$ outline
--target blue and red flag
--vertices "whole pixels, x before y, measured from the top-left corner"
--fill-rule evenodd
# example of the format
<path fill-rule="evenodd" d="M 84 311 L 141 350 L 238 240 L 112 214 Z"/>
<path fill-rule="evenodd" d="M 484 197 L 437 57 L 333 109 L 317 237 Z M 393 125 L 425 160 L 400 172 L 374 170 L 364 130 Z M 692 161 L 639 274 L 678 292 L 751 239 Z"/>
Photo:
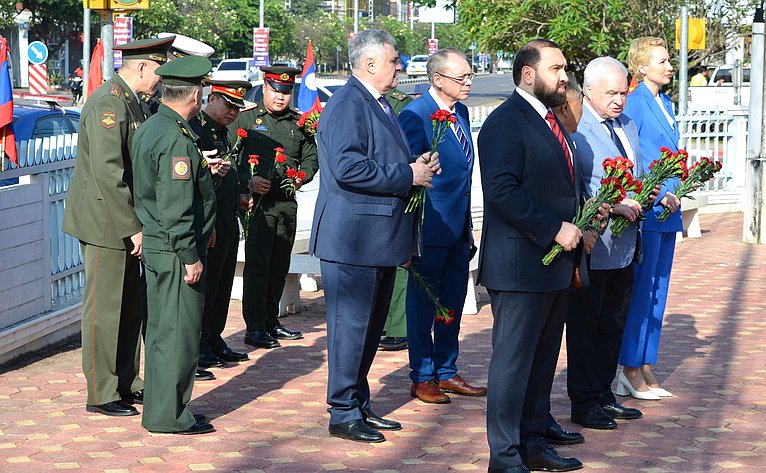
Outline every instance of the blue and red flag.
<path fill-rule="evenodd" d="M 300 111 L 305 112 L 316 110 L 321 110 L 321 105 L 318 94 L 316 82 L 316 73 L 313 49 L 311 41 L 309 39 L 307 50 L 307 55 L 303 66 L 301 87 L 300 87 L 297 106 Z"/>
<path fill-rule="evenodd" d="M 13 129 L 13 90 L 9 72 L 8 57 L 9 49 L 7 45 L 6 39 L 0 36 L 0 156 L 2 163 L 2 168 L 4 169 L 4 161 L 6 156 L 18 166 L 18 159 L 15 139 L 15 135 Z"/>

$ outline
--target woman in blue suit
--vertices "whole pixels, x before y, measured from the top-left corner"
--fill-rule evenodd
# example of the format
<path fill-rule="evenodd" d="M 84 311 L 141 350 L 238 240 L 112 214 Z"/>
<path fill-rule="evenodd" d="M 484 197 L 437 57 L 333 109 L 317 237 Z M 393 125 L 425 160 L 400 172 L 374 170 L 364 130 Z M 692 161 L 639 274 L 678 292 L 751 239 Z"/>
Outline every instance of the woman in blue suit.
<path fill-rule="evenodd" d="M 679 182 L 674 179 L 665 182 L 642 226 L 641 239 L 643 258 L 640 263 L 636 263 L 633 293 L 620 352 L 620 363 L 625 367 L 618 379 L 617 394 L 633 396 L 640 399 L 656 399 L 673 395 L 661 388 L 653 374 L 651 368 L 657 361 L 662 322 L 665 309 L 675 245 L 676 232 L 682 230 L 680 199 L 673 194 Z M 643 159 L 643 173 L 649 172 L 648 165 L 660 156 L 660 147 L 667 147 L 674 152 L 678 150 L 679 132 L 669 97 L 659 90 L 671 81 L 673 74 L 665 42 L 662 38 L 642 37 L 633 41 L 629 49 L 628 57 L 629 69 L 639 82 L 638 87 L 628 97 L 624 113 L 632 119 L 638 128 L 639 144 Z M 666 221 L 658 223 L 657 218 L 664 208 L 668 208 L 672 213 Z"/>

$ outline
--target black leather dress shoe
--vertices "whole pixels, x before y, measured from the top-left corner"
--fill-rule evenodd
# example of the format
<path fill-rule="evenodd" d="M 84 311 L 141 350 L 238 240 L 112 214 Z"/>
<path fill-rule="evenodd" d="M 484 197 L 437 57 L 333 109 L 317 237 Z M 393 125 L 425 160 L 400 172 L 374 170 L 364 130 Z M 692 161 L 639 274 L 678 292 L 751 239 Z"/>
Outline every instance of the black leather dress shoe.
<path fill-rule="evenodd" d="M 379 343 L 379 348 L 385 351 L 396 351 L 406 349 L 408 346 L 407 337 L 383 337 Z"/>
<path fill-rule="evenodd" d="M 259 331 L 246 332 L 244 340 L 246 344 L 260 348 L 275 348 L 281 346 L 279 342 L 268 333 L 265 331 L 257 330 Z"/>
<path fill-rule="evenodd" d="M 399 422 L 388 419 L 385 419 L 379 416 L 370 409 L 362 410 L 362 418 L 365 424 L 374 429 L 381 430 L 401 430 L 402 426 Z"/>
<path fill-rule="evenodd" d="M 301 339 L 304 337 L 300 331 L 293 331 L 288 329 L 282 325 L 278 325 L 270 329 L 267 329 L 268 334 L 272 337 L 276 339 L 293 340 Z"/>
<path fill-rule="evenodd" d="M 584 427 L 588 428 L 606 430 L 617 429 L 617 424 L 612 417 L 611 417 L 600 408 L 595 408 L 583 414 L 577 414 L 573 413 L 571 417 L 571 421 Z"/>
<path fill-rule="evenodd" d="M 144 400 L 144 390 L 142 389 L 122 397 L 122 401 L 128 404 L 138 404 L 142 405 Z"/>
<path fill-rule="evenodd" d="M 581 469 L 584 465 L 576 458 L 562 458 L 552 447 L 548 447 L 546 450 L 536 455 L 524 459 L 524 464 L 529 471 L 563 472 Z"/>
<path fill-rule="evenodd" d="M 204 422 L 197 422 L 190 427 L 184 430 L 173 433 L 180 435 L 193 435 L 213 432 L 216 430 L 212 424 Z"/>
<path fill-rule="evenodd" d="M 626 407 L 616 402 L 602 406 L 602 410 L 607 414 L 614 419 L 627 419 L 625 420 L 636 419 L 642 417 L 642 412 L 638 409 Z"/>
<path fill-rule="evenodd" d="M 583 443 L 585 440 L 583 434 L 567 431 L 557 424 L 546 427 L 544 439 L 548 444 L 563 445 L 571 445 Z"/>
<path fill-rule="evenodd" d="M 338 437 L 349 440 L 363 442 L 376 443 L 385 441 L 385 437 L 378 431 L 370 427 L 361 419 L 357 419 L 349 422 L 338 424 L 330 424 L 329 429 L 328 429 L 331 436 Z"/>
<path fill-rule="evenodd" d="M 212 353 L 201 353 L 199 356 L 198 365 L 200 368 L 223 367 L 225 363 L 224 361 Z"/>
<path fill-rule="evenodd" d="M 198 369 L 197 368 L 195 375 L 195 380 L 197 381 L 201 381 L 212 380 L 216 379 L 213 373 L 209 371 Z"/>
<path fill-rule="evenodd" d="M 215 353 L 218 358 L 226 362 L 239 362 L 249 360 L 249 356 L 245 353 L 238 352 L 234 351 L 227 347 L 219 352 Z"/>
<path fill-rule="evenodd" d="M 209 423 L 209 419 L 206 415 L 202 414 L 193 414 L 193 416 L 195 420 L 196 423 Z"/>
<path fill-rule="evenodd" d="M 98 413 L 109 416 L 129 416 L 138 415 L 139 413 L 137 409 L 131 405 L 121 400 L 119 400 L 99 405 L 86 405 L 86 411 L 91 412 Z"/>
<path fill-rule="evenodd" d="M 531 471 L 523 465 L 519 465 L 514 467 L 501 469 L 495 468 L 488 468 L 488 473 L 525 473 Z"/>

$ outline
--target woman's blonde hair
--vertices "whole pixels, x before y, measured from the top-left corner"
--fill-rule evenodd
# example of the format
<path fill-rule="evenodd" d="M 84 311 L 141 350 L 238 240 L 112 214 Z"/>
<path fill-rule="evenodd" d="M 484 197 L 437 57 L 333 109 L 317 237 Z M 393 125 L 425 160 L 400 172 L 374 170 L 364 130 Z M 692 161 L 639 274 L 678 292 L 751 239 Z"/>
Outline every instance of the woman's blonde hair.
<path fill-rule="evenodd" d="M 658 37 L 640 37 L 633 40 L 629 48 L 628 55 L 628 69 L 638 82 L 644 80 L 644 74 L 639 71 L 639 66 L 648 64 L 650 60 L 652 49 L 659 46 L 667 49 L 666 41 Z"/>

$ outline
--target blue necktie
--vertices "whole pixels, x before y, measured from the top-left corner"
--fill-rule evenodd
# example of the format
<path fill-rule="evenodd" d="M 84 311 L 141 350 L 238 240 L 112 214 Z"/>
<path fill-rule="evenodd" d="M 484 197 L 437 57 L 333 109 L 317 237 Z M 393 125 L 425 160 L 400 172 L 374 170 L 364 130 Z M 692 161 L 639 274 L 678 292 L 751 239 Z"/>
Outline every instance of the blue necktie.
<path fill-rule="evenodd" d="M 378 101 L 382 106 L 386 114 L 391 122 L 394 126 L 394 127 L 398 129 L 398 122 L 396 118 L 390 105 L 385 97 L 381 95 L 378 99 Z"/>
<path fill-rule="evenodd" d="M 614 129 L 614 119 L 608 119 L 604 121 L 604 123 L 608 129 L 611 139 L 617 147 L 621 154 L 621 157 L 628 158 L 626 151 L 621 141 L 617 135 Z"/>
<path fill-rule="evenodd" d="M 456 135 L 459 141 L 461 147 L 466 157 L 466 161 L 469 162 L 473 159 L 473 155 L 467 136 L 458 120 L 454 125 L 456 128 Z M 457 119 L 456 113 L 451 115 Z"/>

